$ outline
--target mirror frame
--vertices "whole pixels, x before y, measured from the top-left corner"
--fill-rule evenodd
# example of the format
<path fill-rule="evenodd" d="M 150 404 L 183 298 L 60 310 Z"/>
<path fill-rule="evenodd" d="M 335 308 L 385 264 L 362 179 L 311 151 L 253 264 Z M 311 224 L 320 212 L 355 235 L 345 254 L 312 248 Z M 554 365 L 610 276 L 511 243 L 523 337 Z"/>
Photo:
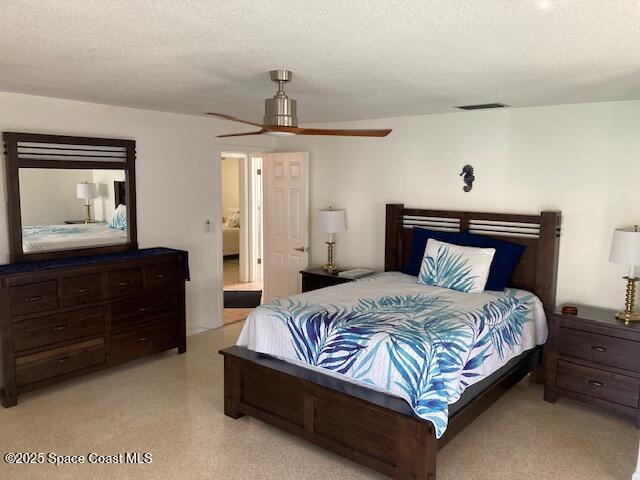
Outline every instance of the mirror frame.
<path fill-rule="evenodd" d="M 10 262 L 39 261 L 120 252 L 138 249 L 137 237 L 135 168 L 136 150 L 134 140 L 101 138 L 9 132 L 3 132 L 4 152 L 6 162 L 7 208 L 10 257 Z M 20 198 L 19 168 L 78 169 L 124 170 L 127 189 L 127 220 L 128 242 L 120 244 L 34 253 L 23 253 Z M 20 158 L 18 147 L 19 142 L 27 142 L 94 147 L 123 147 L 126 155 L 125 161 L 83 160 L 61 160 Z"/>

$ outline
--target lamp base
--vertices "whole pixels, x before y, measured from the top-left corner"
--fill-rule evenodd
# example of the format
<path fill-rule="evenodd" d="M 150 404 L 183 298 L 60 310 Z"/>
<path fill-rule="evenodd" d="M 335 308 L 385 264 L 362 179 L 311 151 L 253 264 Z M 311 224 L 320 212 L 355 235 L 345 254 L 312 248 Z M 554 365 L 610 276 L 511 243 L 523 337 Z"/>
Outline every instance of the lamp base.
<path fill-rule="evenodd" d="M 626 299 L 625 306 L 625 310 L 618 313 L 616 316 L 617 319 L 625 322 L 625 325 L 627 325 L 631 322 L 640 321 L 640 313 L 634 309 L 635 299 L 635 284 L 638 279 L 634 276 L 626 276 L 622 278 L 627 279 Z"/>
<path fill-rule="evenodd" d="M 337 269 L 333 263 L 334 249 L 334 243 L 336 242 L 328 241 L 330 242 L 326 242 L 328 250 L 327 253 L 328 256 L 327 263 L 321 268 L 325 271 L 329 273 L 336 273 Z"/>
<path fill-rule="evenodd" d="M 623 321 L 627 324 L 630 322 L 635 322 L 640 321 L 640 312 L 634 310 L 634 311 L 629 312 L 625 311 L 622 311 L 616 314 L 616 319 Z"/>

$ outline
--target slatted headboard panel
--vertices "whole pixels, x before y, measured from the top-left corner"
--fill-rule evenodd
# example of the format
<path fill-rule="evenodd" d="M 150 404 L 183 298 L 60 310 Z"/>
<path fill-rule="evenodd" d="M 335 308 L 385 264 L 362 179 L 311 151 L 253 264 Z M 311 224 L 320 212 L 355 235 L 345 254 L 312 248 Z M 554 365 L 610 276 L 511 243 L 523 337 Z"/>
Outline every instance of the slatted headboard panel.
<path fill-rule="evenodd" d="M 542 301 L 547 309 L 553 309 L 555 305 L 555 298 L 561 215 L 559 211 L 544 211 L 537 215 L 527 215 L 477 212 L 433 210 L 406 208 L 401 204 L 386 204 L 386 215 L 385 271 L 404 270 L 410 254 L 413 228 L 419 227 L 443 231 L 456 232 L 468 230 L 473 233 L 521 244 L 527 247 L 511 278 L 510 286 L 527 290 L 536 294 Z"/>

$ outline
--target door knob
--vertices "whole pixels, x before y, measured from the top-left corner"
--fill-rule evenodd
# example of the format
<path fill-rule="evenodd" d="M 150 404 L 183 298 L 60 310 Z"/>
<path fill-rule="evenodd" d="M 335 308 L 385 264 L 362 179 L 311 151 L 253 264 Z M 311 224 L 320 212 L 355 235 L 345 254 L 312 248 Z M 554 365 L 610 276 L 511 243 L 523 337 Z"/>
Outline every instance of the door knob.
<path fill-rule="evenodd" d="M 308 252 L 308 247 L 297 247 L 299 248 L 294 248 L 295 251 L 304 252 Z"/>

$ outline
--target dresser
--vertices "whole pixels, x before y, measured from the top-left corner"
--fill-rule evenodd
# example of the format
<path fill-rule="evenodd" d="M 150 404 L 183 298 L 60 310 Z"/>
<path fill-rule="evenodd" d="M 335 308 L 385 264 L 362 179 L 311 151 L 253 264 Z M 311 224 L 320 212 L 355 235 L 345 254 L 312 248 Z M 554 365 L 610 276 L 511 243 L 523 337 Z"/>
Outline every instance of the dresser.
<path fill-rule="evenodd" d="M 563 315 L 560 307 L 551 314 L 549 320 L 549 336 L 545 357 L 545 388 L 544 397 L 546 401 L 553 402 L 560 396 L 568 397 L 585 403 L 617 412 L 632 418 L 636 421 L 636 425 L 640 426 L 640 324 L 636 323 L 626 326 L 615 318 L 616 311 L 601 308 L 577 305 L 578 315 Z"/>
<path fill-rule="evenodd" d="M 19 394 L 136 359 L 174 348 L 180 353 L 186 352 L 185 305 L 185 281 L 188 277 L 187 252 L 164 248 L 154 248 L 68 259 L 5 265 L 0 267 L 0 334 L 2 354 L 2 405 L 7 408 L 16 405 Z"/>

